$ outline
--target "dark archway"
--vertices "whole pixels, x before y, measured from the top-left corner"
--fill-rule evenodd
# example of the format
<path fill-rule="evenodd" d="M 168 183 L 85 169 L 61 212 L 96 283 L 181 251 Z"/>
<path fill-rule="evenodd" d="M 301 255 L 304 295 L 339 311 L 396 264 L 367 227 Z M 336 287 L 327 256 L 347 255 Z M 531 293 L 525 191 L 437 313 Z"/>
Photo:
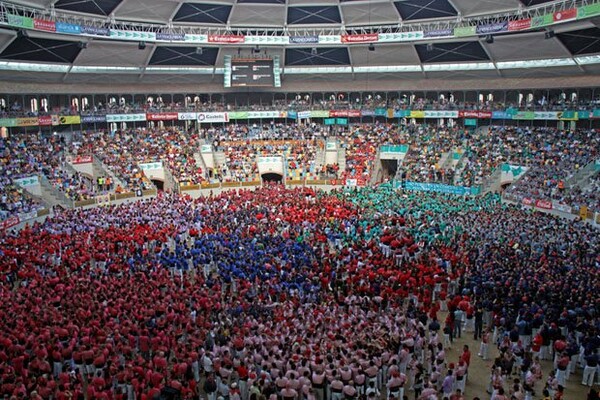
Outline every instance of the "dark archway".
<path fill-rule="evenodd" d="M 283 177 L 281 174 L 275 173 L 265 173 L 261 175 L 261 176 L 263 183 L 276 183 L 281 184 L 283 181 Z"/>
<path fill-rule="evenodd" d="M 152 182 L 156 187 L 158 191 L 164 191 L 164 181 L 156 179 L 151 179 Z"/>

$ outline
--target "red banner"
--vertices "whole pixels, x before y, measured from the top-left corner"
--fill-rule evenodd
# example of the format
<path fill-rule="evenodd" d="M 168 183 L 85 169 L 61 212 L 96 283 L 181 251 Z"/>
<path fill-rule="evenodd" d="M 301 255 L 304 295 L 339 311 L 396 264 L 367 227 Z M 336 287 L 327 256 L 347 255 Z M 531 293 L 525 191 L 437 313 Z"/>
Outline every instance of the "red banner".
<path fill-rule="evenodd" d="M 508 27 L 508 31 L 516 31 L 525 30 L 531 28 L 531 19 L 523 19 L 519 20 L 509 21 Z"/>
<path fill-rule="evenodd" d="M 0 229 L 5 230 L 17 225 L 21 222 L 18 216 L 12 216 L 1 222 L 0 223 Z"/>
<path fill-rule="evenodd" d="M 522 204 L 526 206 L 530 206 L 534 204 L 534 200 L 530 198 L 523 198 L 522 200 Z"/>
<path fill-rule="evenodd" d="M 52 116 L 48 115 L 49 116 L 39 116 L 38 118 L 38 122 L 39 126 L 49 126 L 53 125 L 53 123 Z"/>
<path fill-rule="evenodd" d="M 166 113 L 147 113 L 146 117 L 148 121 L 163 121 L 178 120 L 178 113 L 176 112 L 170 112 Z"/>
<path fill-rule="evenodd" d="M 361 117 L 361 111 L 359 110 L 348 110 L 348 117 Z"/>
<path fill-rule="evenodd" d="M 329 113 L 329 117 L 360 117 L 361 115 L 361 111 L 359 110 L 330 110 Z"/>
<path fill-rule="evenodd" d="M 537 208 L 550 210 L 553 208 L 552 203 L 551 201 L 545 200 L 537 200 L 535 204 L 535 205 Z"/>
<path fill-rule="evenodd" d="M 222 43 L 226 44 L 231 43 L 244 43 L 245 41 L 245 36 L 241 35 L 209 35 L 208 38 L 208 42 L 213 43 Z"/>
<path fill-rule="evenodd" d="M 92 163 L 93 161 L 93 157 L 91 156 L 77 156 L 71 160 L 71 164 L 85 164 Z"/>
<path fill-rule="evenodd" d="M 462 111 L 459 111 L 459 118 L 468 118 L 487 119 L 491 119 L 492 117 L 492 112 L 488 111 L 475 111 L 466 110 Z"/>
<path fill-rule="evenodd" d="M 577 9 L 575 8 L 565 10 L 556 12 L 553 14 L 553 18 L 554 22 L 564 21 L 566 20 L 575 19 L 577 16 Z"/>
<path fill-rule="evenodd" d="M 346 35 L 342 35 L 341 38 L 342 43 L 356 43 L 377 42 L 378 40 L 378 34 L 374 33 L 376 34 L 364 34 Z"/>
<path fill-rule="evenodd" d="M 39 30 L 51 32 L 56 32 L 56 25 L 54 21 L 43 20 L 37 19 L 33 19 L 34 25 L 34 29 Z"/>

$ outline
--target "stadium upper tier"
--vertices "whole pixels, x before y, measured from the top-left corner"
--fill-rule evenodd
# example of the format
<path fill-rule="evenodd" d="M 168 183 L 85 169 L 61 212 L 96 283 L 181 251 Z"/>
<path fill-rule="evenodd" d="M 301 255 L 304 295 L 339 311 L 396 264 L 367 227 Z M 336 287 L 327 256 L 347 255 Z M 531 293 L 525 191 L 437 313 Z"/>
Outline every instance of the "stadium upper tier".
<path fill-rule="evenodd" d="M 498 87 L 518 87 L 520 78 L 541 78 L 540 87 L 554 87 L 561 84 L 552 79 L 557 76 L 573 78 L 571 85 L 584 88 L 600 70 L 597 17 L 600 13 L 600 0 L 585 0 L 473 2 L 469 0 L 341 1 L 326 0 L 315 5 L 304 1 L 238 1 L 208 0 L 201 2 L 135 0 L 55 1 L 27 0 L 0 4 L 0 81 L 50 84 L 36 90 L 48 92 L 51 86 L 124 84 L 141 85 L 190 85 L 215 91 L 224 85 L 230 72 L 227 60 L 239 57 L 266 57 L 277 60 L 272 73 L 281 79 L 272 85 L 290 89 L 311 87 L 315 91 L 324 84 L 340 85 L 359 82 L 367 88 L 389 88 L 389 81 L 424 88 L 420 80 L 430 81 L 433 87 L 450 87 L 465 80 Z"/>

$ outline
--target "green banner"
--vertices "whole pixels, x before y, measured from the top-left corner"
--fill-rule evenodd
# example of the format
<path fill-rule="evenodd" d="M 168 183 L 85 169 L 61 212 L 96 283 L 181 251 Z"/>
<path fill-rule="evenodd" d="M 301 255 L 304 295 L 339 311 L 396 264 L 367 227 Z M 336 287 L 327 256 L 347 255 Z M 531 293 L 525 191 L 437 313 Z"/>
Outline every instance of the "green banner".
<path fill-rule="evenodd" d="M 598 15 L 600 15 L 600 3 L 595 3 L 597 4 L 592 4 L 580 7 L 577 11 L 577 19 L 581 19 L 590 17 Z"/>
<path fill-rule="evenodd" d="M 241 111 L 239 112 L 229 112 L 228 115 L 229 119 L 248 119 L 249 116 L 247 111 Z"/>
<path fill-rule="evenodd" d="M 600 109 L 594 109 L 591 115 L 591 118 L 600 118 Z"/>
<path fill-rule="evenodd" d="M 324 125 L 334 125 L 336 123 L 336 119 L 334 118 L 325 118 L 324 121 Z"/>
<path fill-rule="evenodd" d="M 516 112 L 513 116 L 513 119 L 518 120 L 534 120 L 535 118 L 535 113 L 532 111 L 518 111 L 520 112 Z"/>
<path fill-rule="evenodd" d="M 7 20 L 8 24 L 12 26 L 30 29 L 34 29 L 34 23 L 32 18 L 11 14 L 7 14 Z"/>
<path fill-rule="evenodd" d="M 590 111 L 578 111 L 577 113 L 578 115 L 578 119 L 590 119 Z"/>
<path fill-rule="evenodd" d="M 477 119 L 473 119 L 467 118 L 468 119 L 464 119 L 464 125 L 467 126 L 477 126 Z"/>
<path fill-rule="evenodd" d="M 314 110 L 310 112 L 310 117 L 313 118 L 328 118 L 329 116 L 329 111 L 325 110 Z"/>
<path fill-rule="evenodd" d="M 552 25 L 554 21 L 554 17 L 552 13 L 548 14 L 545 14 L 545 15 L 532 18 L 531 27 L 531 28 L 544 27 L 542 26 Z"/>
<path fill-rule="evenodd" d="M 13 127 L 17 126 L 17 120 L 14 118 L 4 118 L 0 119 L 0 126 L 3 127 Z"/>
<path fill-rule="evenodd" d="M 458 27 L 454 29 L 454 36 L 459 37 L 469 36 L 473 36 L 476 35 L 476 26 L 467 26 L 465 27 Z"/>

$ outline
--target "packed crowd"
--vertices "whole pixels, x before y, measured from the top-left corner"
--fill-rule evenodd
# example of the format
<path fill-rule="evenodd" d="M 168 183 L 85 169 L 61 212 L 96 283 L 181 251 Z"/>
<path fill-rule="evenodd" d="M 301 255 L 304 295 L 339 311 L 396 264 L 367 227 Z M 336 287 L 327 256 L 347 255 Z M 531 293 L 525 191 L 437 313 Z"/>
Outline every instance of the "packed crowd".
<path fill-rule="evenodd" d="M 289 190 L 279 186 L 268 186 L 254 191 L 233 191 L 194 200 L 186 196 L 167 195 L 118 206 L 60 212 L 21 231 L 0 234 L 0 267 L 3 274 L 0 293 L 0 392 L 10 398 L 68 398 L 123 399 L 156 398 L 167 386 L 185 398 L 274 399 L 402 398 L 410 394 L 420 400 L 462 398 L 467 393 L 471 350 L 466 347 L 457 360 L 449 359 L 444 352 L 465 325 L 483 344 L 497 342 L 502 352 L 489 382 L 493 400 L 507 394 L 548 391 L 555 395 L 568 390 L 563 359 L 564 349 L 576 347 L 572 372 L 584 366 L 586 385 L 598 378 L 590 373 L 598 347 L 599 236 L 589 225 L 500 205 L 498 196 L 468 198 L 394 191 L 385 187 L 327 193 L 304 189 Z M 532 353 L 542 358 L 557 355 L 557 371 L 545 386 Z M 521 382 L 508 382 L 514 366 L 520 372 Z M 440 320 L 439 312 L 448 311 L 448 319 Z"/>

